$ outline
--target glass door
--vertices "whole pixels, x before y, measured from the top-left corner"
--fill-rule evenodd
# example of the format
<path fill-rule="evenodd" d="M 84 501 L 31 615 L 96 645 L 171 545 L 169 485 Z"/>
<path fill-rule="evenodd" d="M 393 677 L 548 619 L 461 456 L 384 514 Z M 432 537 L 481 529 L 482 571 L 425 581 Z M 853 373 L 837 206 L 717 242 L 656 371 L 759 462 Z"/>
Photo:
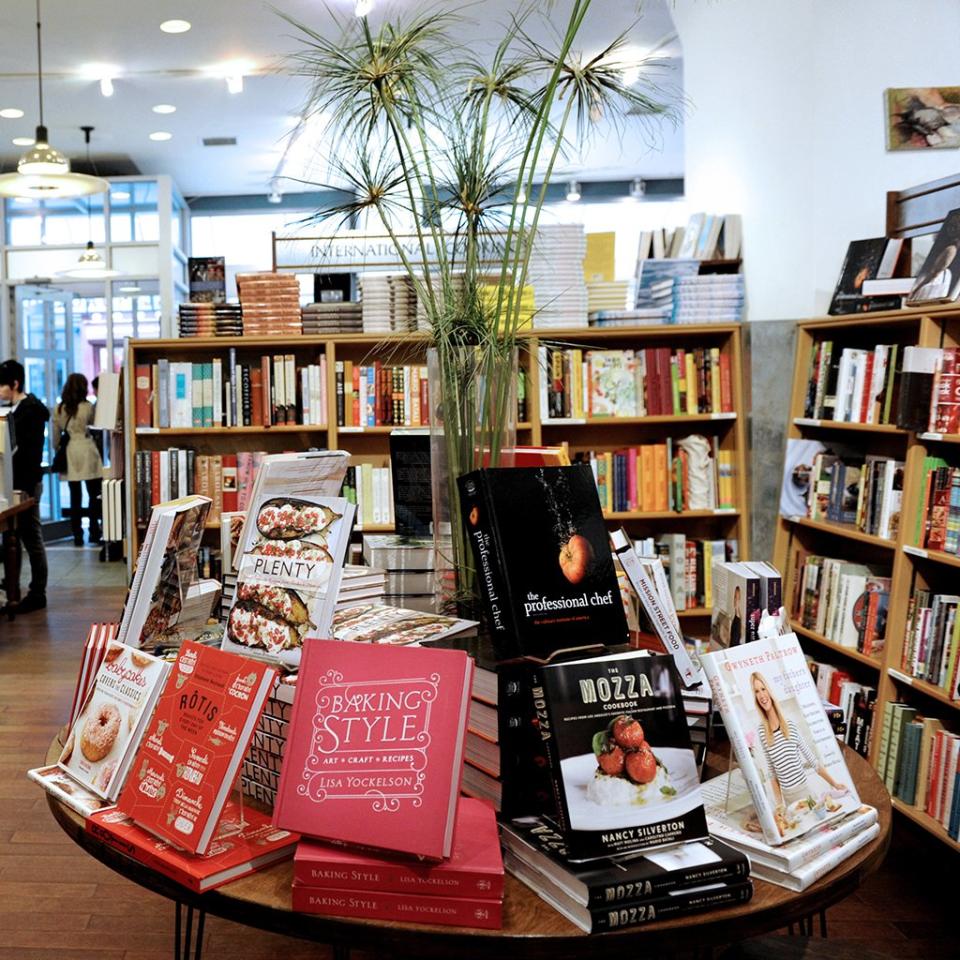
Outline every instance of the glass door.
<path fill-rule="evenodd" d="M 32 393 L 46 405 L 52 414 L 66 379 L 74 365 L 73 357 L 72 292 L 46 286 L 17 285 L 16 290 L 16 310 L 19 345 L 18 354 L 25 369 L 25 391 Z M 59 476 L 45 475 L 41 505 L 41 518 L 44 523 L 61 521 L 61 496 Z M 53 457 L 53 430 L 48 426 L 45 444 L 44 463 L 49 464 Z"/>

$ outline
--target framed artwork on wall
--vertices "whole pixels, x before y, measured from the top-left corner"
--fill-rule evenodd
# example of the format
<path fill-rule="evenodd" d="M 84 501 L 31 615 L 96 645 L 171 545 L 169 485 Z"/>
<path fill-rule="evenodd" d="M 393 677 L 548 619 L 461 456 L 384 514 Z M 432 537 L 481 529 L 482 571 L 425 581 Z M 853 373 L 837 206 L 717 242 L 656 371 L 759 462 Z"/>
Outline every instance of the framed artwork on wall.
<path fill-rule="evenodd" d="M 888 88 L 885 93 L 887 142 L 887 150 L 900 150 L 960 147 L 960 87 L 919 87 L 915 88 Z"/>

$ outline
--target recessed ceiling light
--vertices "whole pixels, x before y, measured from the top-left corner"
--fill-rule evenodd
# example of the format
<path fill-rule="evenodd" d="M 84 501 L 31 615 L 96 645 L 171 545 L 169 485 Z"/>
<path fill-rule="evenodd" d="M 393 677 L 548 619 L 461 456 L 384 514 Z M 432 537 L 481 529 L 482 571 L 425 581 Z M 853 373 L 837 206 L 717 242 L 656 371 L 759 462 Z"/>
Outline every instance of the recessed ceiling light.
<path fill-rule="evenodd" d="M 125 201 L 130 199 L 130 193 L 126 191 L 112 191 L 110 195 L 112 201 Z"/>
<path fill-rule="evenodd" d="M 28 137 L 17 137 L 12 139 L 12 143 L 17 146 L 32 146 L 35 142 L 34 138 Z"/>
<path fill-rule="evenodd" d="M 160 23 L 160 29 L 164 32 L 174 34 L 188 32 L 191 28 L 191 22 L 181 19 L 171 19 Z"/>
<path fill-rule="evenodd" d="M 149 138 L 153 141 L 167 141 L 172 139 L 172 133 L 165 131 L 156 131 L 149 134 Z"/>
<path fill-rule="evenodd" d="M 118 292 L 125 293 L 137 293 L 141 291 L 141 287 L 134 285 L 124 285 L 117 288 Z"/>
<path fill-rule="evenodd" d="M 177 108 L 171 104 L 158 104 L 152 107 L 152 111 L 158 114 L 171 114 L 175 112 Z"/>
<path fill-rule="evenodd" d="M 0 117 L 7 119 L 18 119 L 24 117 L 24 111 L 18 108 L 7 107 L 7 108 L 0 109 Z"/>

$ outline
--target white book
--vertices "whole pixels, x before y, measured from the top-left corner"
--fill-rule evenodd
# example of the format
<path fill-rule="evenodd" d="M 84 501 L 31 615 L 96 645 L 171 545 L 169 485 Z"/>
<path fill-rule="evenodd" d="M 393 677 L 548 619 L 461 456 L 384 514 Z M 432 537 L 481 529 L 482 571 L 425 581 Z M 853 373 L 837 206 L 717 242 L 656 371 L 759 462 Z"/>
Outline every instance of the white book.
<path fill-rule="evenodd" d="M 186 450 L 181 449 L 178 454 L 177 463 L 177 489 L 180 496 L 186 495 L 188 488 L 188 458 Z"/>
<path fill-rule="evenodd" d="M 161 502 L 165 502 L 170 500 L 170 492 L 171 488 L 170 481 L 170 453 L 168 450 L 160 451 L 159 460 L 160 488 L 159 494 Z"/>
<path fill-rule="evenodd" d="M 803 835 L 825 822 L 855 810 L 860 804 L 855 787 L 823 707 L 796 635 L 791 633 L 704 654 L 701 661 L 757 813 L 757 821 L 766 842 L 774 846 Z"/>
<path fill-rule="evenodd" d="M 845 421 L 849 419 L 849 409 L 848 402 L 851 379 L 851 370 L 852 350 L 844 349 L 841 354 L 838 366 L 835 407 L 833 419 L 837 421 Z"/>
<path fill-rule="evenodd" d="M 550 373 L 547 363 L 547 348 L 539 345 L 538 350 L 539 378 L 539 401 L 540 407 L 539 412 L 541 421 L 549 420 L 548 388 L 550 377 Z"/>
<path fill-rule="evenodd" d="M 301 392 L 302 402 L 302 423 L 310 426 L 313 422 L 312 399 L 310 385 L 310 366 L 305 366 L 300 369 Z"/>
<path fill-rule="evenodd" d="M 169 663 L 142 650 L 137 650 L 117 640 L 108 644 L 90 691 L 68 736 L 58 760 L 60 768 L 97 795 L 107 800 L 116 801 L 170 667 Z"/>
<path fill-rule="evenodd" d="M 894 539 L 901 509 L 903 480 L 902 474 L 904 465 L 896 460 L 887 460 L 884 465 L 880 517 L 877 534 L 883 538 Z"/>
<path fill-rule="evenodd" d="M 885 385 L 889 347 L 881 344 L 876 346 L 875 350 L 870 389 L 867 406 L 866 423 L 876 423 L 876 409 L 878 405 L 877 399 L 882 392 Z"/>
<path fill-rule="evenodd" d="M 286 407 L 287 422 L 294 423 L 297 419 L 297 382 L 295 356 L 287 353 L 284 358 L 285 407 Z"/>
<path fill-rule="evenodd" d="M 837 844 L 814 860 L 801 866 L 792 872 L 781 871 L 751 859 L 751 876 L 797 892 L 802 892 L 842 863 L 859 850 L 871 843 L 880 833 L 880 823 L 874 823 L 842 842 Z"/>
<path fill-rule="evenodd" d="M 214 427 L 223 425 L 223 405 L 224 389 L 222 360 L 219 358 L 214 358 L 212 362 L 212 411 L 213 423 Z"/>
<path fill-rule="evenodd" d="M 834 637 L 835 641 L 845 648 L 856 650 L 858 645 L 858 609 L 861 605 L 866 589 L 866 574 L 848 573 L 843 577 L 844 583 L 844 596 L 839 633 Z"/>
<path fill-rule="evenodd" d="M 693 258 L 696 250 L 699 237 L 704 225 L 706 213 L 695 213 L 690 216 L 684 232 L 680 249 L 678 253 L 678 258 L 683 259 Z"/>
<path fill-rule="evenodd" d="M 122 419 L 120 408 L 120 399 L 121 385 L 120 374 L 106 370 L 102 370 L 99 375 L 99 381 L 93 426 L 98 429 L 117 430 L 121 428 Z"/>
<path fill-rule="evenodd" d="M 866 386 L 866 372 L 867 350 L 854 350 L 853 355 L 854 372 L 848 420 L 852 422 L 861 422 L 861 415 L 864 393 Z"/>
<path fill-rule="evenodd" d="M 788 873 L 799 870 L 803 865 L 814 861 L 838 844 L 862 832 L 878 821 L 878 811 L 871 806 L 862 805 L 844 817 L 828 821 L 802 836 L 779 845 L 769 845 L 757 831 L 757 821 L 749 791 L 739 767 L 700 784 L 710 832 L 748 855 L 752 870 L 757 863 Z"/>
<path fill-rule="evenodd" d="M 113 806 L 111 802 L 103 799 L 80 785 L 75 779 L 65 772 L 57 764 L 28 770 L 27 774 L 28 778 L 39 784 L 50 794 L 85 818 L 98 811 Z"/>

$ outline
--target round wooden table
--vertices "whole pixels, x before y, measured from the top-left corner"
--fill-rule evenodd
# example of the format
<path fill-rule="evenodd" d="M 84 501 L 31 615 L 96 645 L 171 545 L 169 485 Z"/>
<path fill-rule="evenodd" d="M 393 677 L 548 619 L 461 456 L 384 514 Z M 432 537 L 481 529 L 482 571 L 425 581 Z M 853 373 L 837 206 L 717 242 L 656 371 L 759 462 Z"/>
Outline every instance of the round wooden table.
<path fill-rule="evenodd" d="M 866 760 L 845 747 L 846 760 L 862 800 L 879 810 L 880 836 L 801 894 L 754 879 L 754 897 L 747 903 L 617 931 L 587 935 L 544 902 L 519 881 L 507 874 L 501 931 L 316 916 L 291 910 L 292 861 L 283 862 L 203 894 L 196 894 L 86 834 L 82 817 L 49 795 L 52 814 L 68 835 L 91 855 L 129 879 L 177 903 L 175 960 L 188 960 L 193 939 L 194 960 L 200 960 L 203 918 L 206 913 L 258 928 L 333 946 L 335 958 L 347 958 L 352 948 L 404 956 L 491 960 L 560 960 L 608 955 L 629 956 L 692 952 L 709 954 L 709 948 L 733 943 L 795 924 L 800 924 L 853 893 L 880 864 L 890 843 L 891 798 Z M 46 762 L 55 763 L 61 747 L 54 740 Z M 186 923 L 180 918 L 186 907 Z M 192 924 L 196 911 L 197 929 Z"/>

